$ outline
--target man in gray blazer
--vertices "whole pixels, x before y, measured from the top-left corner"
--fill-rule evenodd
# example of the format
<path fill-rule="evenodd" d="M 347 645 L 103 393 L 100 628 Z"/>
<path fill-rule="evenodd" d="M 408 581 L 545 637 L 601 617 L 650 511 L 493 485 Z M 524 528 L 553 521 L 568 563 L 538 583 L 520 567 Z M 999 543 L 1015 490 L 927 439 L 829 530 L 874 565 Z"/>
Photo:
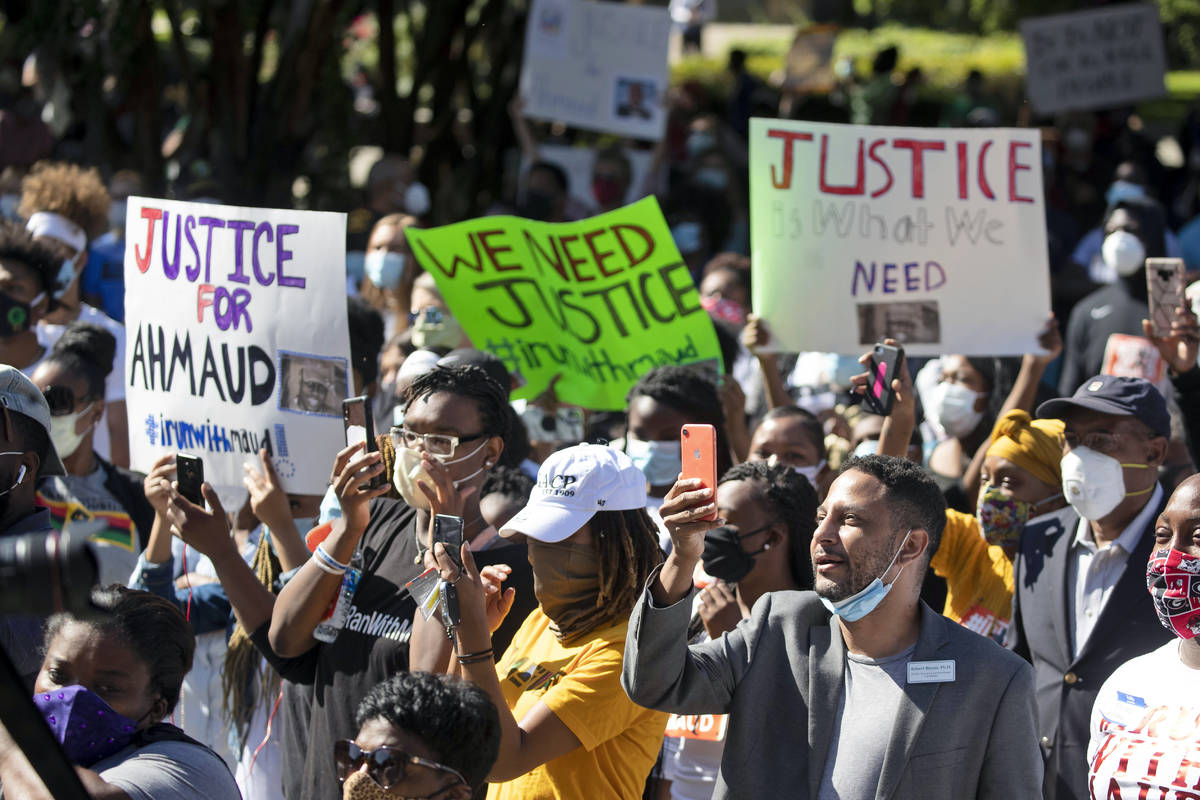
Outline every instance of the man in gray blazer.
<path fill-rule="evenodd" d="M 918 465 L 882 455 L 850 459 L 821 506 L 811 547 L 816 592 L 776 592 L 756 602 L 751 616 L 718 640 L 687 646 L 693 572 L 703 552 L 704 532 L 724 523 L 700 519 L 720 508 L 720 500 L 696 481 L 678 481 L 660 510 L 674 543 L 671 554 L 650 580 L 628 628 L 622 682 L 633 701 L 648 707 L 683 714 L 728 713 L 727 739 L 713 798 L 793 797 L 814 800 L 964 800 L 971 798 L 1035 799 L 1040 793 L 1043 771 L 1036 735 L 1032 669 L 1025 661 L 936 613 L 918 599 L 924 574 L 944 528 L 945 506 L 936 484 Z"/>

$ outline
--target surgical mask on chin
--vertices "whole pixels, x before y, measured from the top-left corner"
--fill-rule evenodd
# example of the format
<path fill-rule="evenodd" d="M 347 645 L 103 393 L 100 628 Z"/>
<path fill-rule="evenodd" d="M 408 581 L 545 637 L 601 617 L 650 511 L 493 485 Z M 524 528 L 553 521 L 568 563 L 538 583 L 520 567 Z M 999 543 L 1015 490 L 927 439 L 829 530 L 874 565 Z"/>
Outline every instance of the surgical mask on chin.
<path fill-rule="evenodd" d="M 1134 274 L 1143 266 L 1146 256 L 1145 248 L 1141 240 L 1135 235 L 1126 231 L 1115 231 L 1106 236 L 1102 244 L 1101 253 L 1104 263 L 1123 277 Z"/>
<path fill-rule="evenodd" d="M 393 289 L 399 286 L 406 265 L 405 254 L 381 250 L 375 250 L 368 253 L 364 260 L 364 274 L 376 286 L 382 289 Z"/>
<path fill-rule="evenodd" d="M 682 470 L 682 453 L 681 444 L 678 440 L 666 441 L 644 441 L 628 435 L 624 441 L 624 450 L 633 462 L 643 473 L 651 487 L 672 486 Z"/>
<path fill-rule="evenodd" d="M 1124 464 L 1111 457 L 1081 445 L 1066 453 L 1060 462 L 1064 498 L 1081 517 L 1090 521 L 1100 520 L 1115 510 L 1125 497 L 1150 493 L 1153 487 L 1137 492 L 1126 492 L 1123 468 L 1150 469 L 1146 464 Z"/>
<path fill-rule="evenodd" d="M 900 573 L 888 584 L 883 584 L 882 577 L 890 570 L 911 534 L 910 529 L 890 562 L 880 575 L 860 591 L 840 601 L 833 601 L 820 595 L 821 602 L 833 614 L 846 622 L 853 623 L 863 618 L 876 609 L 889 593 Z"/>
<path fill-rule="evenodd" d="M 985 539 L 991 545 L 1014 547 L 1018 545 L 1026 523 L 1036 516 L 1035 508 L 1063 496 L 1058 493 L 1035 503 L 1031 503 L 1017 499 L 995 486 L 988 486 L 979 496 L 976 515 Z"/>
<path fill-rule="evenodd" d="M 81 433 L 76 431 L 77 423 L 80 418 L 91 410 L 94 404 L 90 404 L 81 411 L 59 416 L 52 416 L 50 420 L 50 438 L 60 458 L 66 458 L 72 455 L 78 450 L 87 434 L 95 427 L 95 421 Z"/>
<path fill-rule="evenodd" d="M 1196 638 L 1200 633 L 1200 560 L 1174 548 L 1156 550 L 1147 567 L 1147 585 L 1157 615 L 1162 625 L 1175 636 L 1184 640 Z"/>
<path fill-rule="evenodd" d="M 418 480 L 433 488 L 434 482 L 423 465 L 421 452 L 406 446 L 395 449 L 395 465 L 392 478 L 394 487 L 408 505 L 416 509 L 427 511 L 431 510 L 430 501 L 418 485 Z M 442 456 L 432 456 L 447 466 L 469 459 L 481 450 L 488 443 L 486 437 L 474 450 L 458 458 L 449 460 Z M 453 481 L 456 488 L 483 472 L 486 467 L 482 466 L 469 475 Z"/>
<path fill-rule="evenodd" d="M 976 400 L 982 395 L 961 384 L 945 381 L 936 386 L 932 393 L 933 412 L 939 423 L 949 436 L 959 438 L 966 436 L 976 429 L 985 413 L 975 409 Z"/>

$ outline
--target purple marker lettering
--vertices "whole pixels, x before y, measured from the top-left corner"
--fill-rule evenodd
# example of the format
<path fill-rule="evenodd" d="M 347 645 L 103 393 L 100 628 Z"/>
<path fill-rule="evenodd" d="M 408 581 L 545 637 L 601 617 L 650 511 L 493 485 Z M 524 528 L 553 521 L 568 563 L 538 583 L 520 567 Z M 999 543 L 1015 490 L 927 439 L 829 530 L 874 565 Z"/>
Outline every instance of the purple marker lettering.
<path fill-rule="evenodd" d="M 293 252 L 284 248 L 284 237 L 299 232 L 298 225 L 280 224 L 276 230 L 277 264 L 278 285 L 299 288 L 305 288 L 307 279 L 300 277 L 290 277 L 285 275 L 283 270 L 285 262 L 292 260 Z"/>
<path fill-rule="evenodd" d="M 198 221 L 200 225 L 204 226 L 208 228 L 204 266 L 204 283 L 211 283 L 211 257 L 212 235 L 214 228 L 225 228 L 225 222 L 219 218 L 207 217 L 200 217 Z"/>
<path fill-rule="evenodd" d="M 252 221 L 236 220 L 230 220 L 226 225 L 231 229 L 235 229 L 235 270 L 227 275 L 228 280 L 235 283 L 250 284 L 250 278 L 244 274 L 243 243 L 243 232 L 254 229 L 255 225 Z"/>

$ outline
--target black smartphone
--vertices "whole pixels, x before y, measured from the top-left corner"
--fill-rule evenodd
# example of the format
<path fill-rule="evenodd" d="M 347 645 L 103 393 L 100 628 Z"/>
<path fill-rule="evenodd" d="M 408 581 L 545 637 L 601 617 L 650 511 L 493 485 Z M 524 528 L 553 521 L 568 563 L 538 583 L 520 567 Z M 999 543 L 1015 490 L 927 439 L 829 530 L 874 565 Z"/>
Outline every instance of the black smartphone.
<path fill-rule="evenodd" d="M 204 478 L 203 460 L 199 457 L 183 453 L 176 453 L 176 461 L 178 492 L 185 498 L 197 506 L 204 507 L 205 503 L 201 488 Z"/>
<path fill-rule="evenodd" d="M 433 544 L 440 542 L 445 546 L 447 553 L 458 567 L 462 569 L 461 556 L 461 547 L 463 543 L 463 531 L 464 525 L 462 517 L 438 514 L 434 516 Z"/>
<path fill-rule="evenodd" d="M 365 442 L 365 453 L 376 452 L 378 448 L 374 432 L 373 418 L 369 404 L 369 399 L 365 396 L 360 396 L 343 400 L 343 415 L 346 445 L 350 445 Z M 379 487 L 387 480 L 387 476 L 381 473 L 373 478 L 367 485 L 366 489 L 373 489 Z"/>
<path fill-rule="evenodd" d="M 892 382 L 897 376 L 904 359 L 904 351 L 902 347 L 895 347 L 877 343 L 873 348 L 868 364 L 868 383 L 862 401 L 862 408 L 869 413 L 885 416 L 889 416 L 893 408 L 894 396 Z"/>

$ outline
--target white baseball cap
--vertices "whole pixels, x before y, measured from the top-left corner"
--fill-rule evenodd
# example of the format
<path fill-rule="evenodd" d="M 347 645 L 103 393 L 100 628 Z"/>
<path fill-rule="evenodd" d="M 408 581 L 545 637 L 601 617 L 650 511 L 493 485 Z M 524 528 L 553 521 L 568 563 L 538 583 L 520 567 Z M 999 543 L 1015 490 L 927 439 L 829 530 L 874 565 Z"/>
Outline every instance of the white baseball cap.
<path fill-rule="evenodd" d="M 646 508 L 647 487 L 644 475 L 626 454 L 604 445 L 580 444 L 552 453 L 540 467 L 536 484 L 528 504 L 503 527 L 501 535 L 523 534 L 540 541 L 549 543 L 560 542 L 575 533 L 598 511 L 616 511 Z"/>

